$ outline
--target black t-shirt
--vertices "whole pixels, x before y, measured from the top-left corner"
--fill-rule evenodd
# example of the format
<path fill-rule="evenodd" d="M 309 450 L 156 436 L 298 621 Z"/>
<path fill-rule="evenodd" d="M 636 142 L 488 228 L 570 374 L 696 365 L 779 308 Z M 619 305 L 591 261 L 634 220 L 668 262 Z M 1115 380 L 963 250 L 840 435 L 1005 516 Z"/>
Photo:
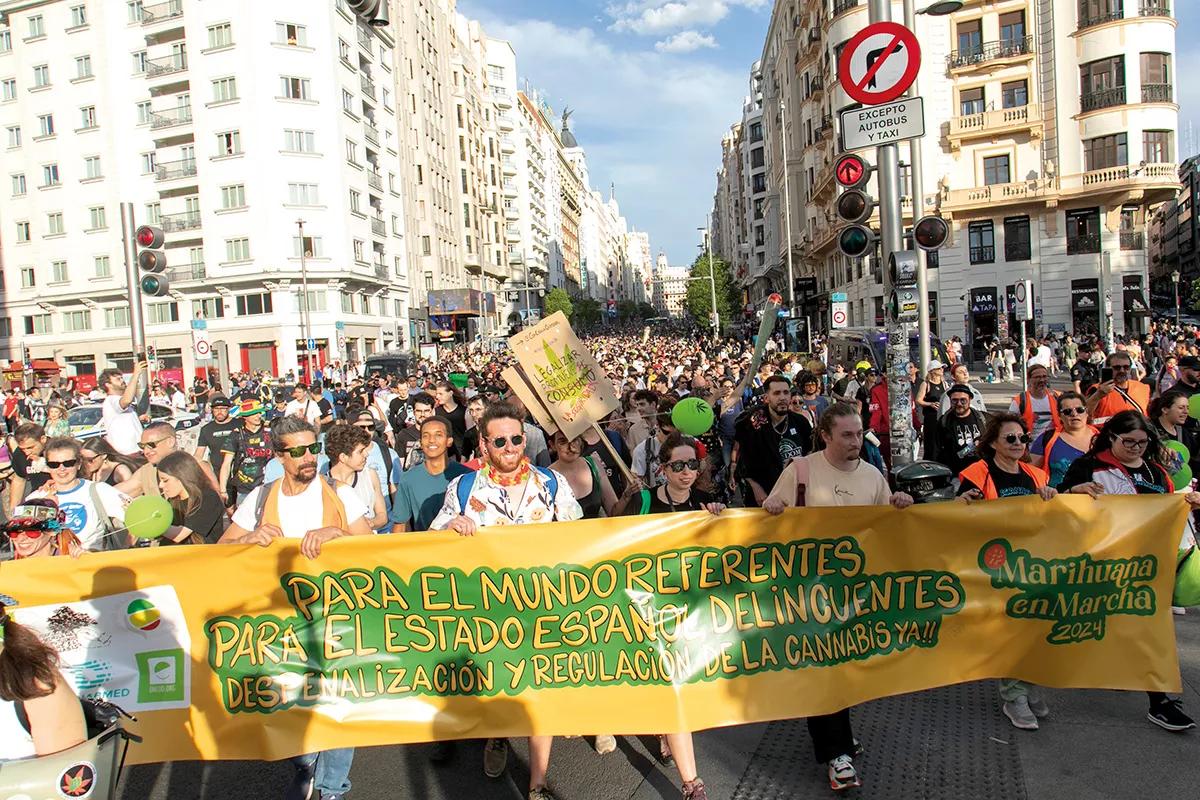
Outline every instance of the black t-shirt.
<path fill-rule="evenodd" d="M 424 462 L 424 456 L 420 448 L 420 432 L 417 426 L 407 426 L 395 434 L 395 448 L 400 459 L 401 469 L 406 470 Z"/>
<path fill-rule="evenodd" d="M 333 407 L 331 403 L 323 397 L 317 401 L 321 420 L 333 414 Z"/>
<path fill-rule="evenodd" d="M 234 452 L 235 458 L 231 478 L 238 491 L 247 492 L 261 482 L 264 468 L 274 455 L 270 435 L 265 425 L 253 432 L 244 427 L 237 429 L 227 442 L 227 451 Z"/>
<path fill-rule="evenodd" d="M 454 440 L 458 453 L 464 452 L 464 441 L 467 430 L 466 419 L 466 407 L 457 404 L 453 411 L 448 411 L 439 407 L 436 411 L 436 415 L 450 420 Z"/>
<path fill-rule="evenodd" d="M 222 424 L 214 420 L 202 426 L 196 445 L 207 447 L 207 454 L 209 462 L 218 471 L 224 458 L 222 451 L 229 449 L 227 445 L 228 440 L 239 427 L 243 427 L 240 421 L 231 417 Z"/>
<path fill-rule="evenodd" d="M 1167 489 L 1163 473 L 1148 463 L 1144 462 L 1138 467 L 1125 467 L 1133 481 L 1136 494 L 1165 494 Z"/>
<path fill-rule="evenodd" d="M 763 406 L 741 417 L 735 425 L 735 440 L 739 445 L 738 463 L 741 477 L 756 481 L 765 493 L 770 493 L 785 464 L 795 457 L 806 455 L 811 449 L 813 429 L 806 417 L 789 411 L 785 419 L 778 425 L 774 424 L 767 409 Z"/>
<path fill-rule="evenodd" d="M 952 413 L 945 414 L 940 423 L 937 456 L 939 462 L 945 464 L 956 475 L 972 462 L 979 460 L 974 446 L 981 434 L 984 423 L 982 415 L 973 410 L 964 418 Z"/>
<path fill-rule="evenodd" d="M 1009 473 L 997 468 L 993 460 L 985 459 L 998 498 L 1033 495 L 1037 494 L 1037 487 L 1033 480 L 1024 470 L 1019 468 L 1016 474 Z M 972 489 L 983 491 L 983 486 L 977 486 L 971 481 L 963 479 L 957 493 L 961 495 Z"/>
<path fill-rule="evenodd" d="M 714 497 L 693 487 L 686 502 L 676 502 L 672 505 L 659 497 L 660 489 L 665 493 L 664 485 L 653 489 L 645 489 L 640 496 L 635 496 L 625 508 L 624 515 L 640 515 L 642 507 L 645 503 L 645 493 L 649 492 L 650 500 L 646 514 L 653 514 L 702 510 L 705 504 L 715 502 Z"/>
<path fill-rule="evenodd" d="M 1098 367 L 1090 362 L 1080 359 L 1072 366 L 1070 375 L 1073 382 L 1077 381 L 1082 392 L 1087 393 L 1089 389 L 1100 382 L 1100 371 Z"/>
<path fill-rule="evenodd" d="M 606 474 L 614 491 L 618 497 L 624 492 L 626 485 L 624 474 L 617 462 L 603 442 L 598 440 L 595 444 L 590 444 L 585 441 L 581 452 L 582 457 L 594 456 L 598 465 L 602 467 Z M 618 435 L 616 443 L 610 436 L 609 441 L 615 445 L 619 453 L 627 452 L 623 441 Z"/>
<path fill-rule="evenodd" d="M 197 508 L 189 514 L 183 516 L 182 520 L 177 520 L 176 524 L 182 524 L 201 537 L 205 544 L 215 544 L 220 538 L 224 531 L 225 512 L 219 497 L 211 488 L 206 486 L 203 491 L 201 501 Z"/>

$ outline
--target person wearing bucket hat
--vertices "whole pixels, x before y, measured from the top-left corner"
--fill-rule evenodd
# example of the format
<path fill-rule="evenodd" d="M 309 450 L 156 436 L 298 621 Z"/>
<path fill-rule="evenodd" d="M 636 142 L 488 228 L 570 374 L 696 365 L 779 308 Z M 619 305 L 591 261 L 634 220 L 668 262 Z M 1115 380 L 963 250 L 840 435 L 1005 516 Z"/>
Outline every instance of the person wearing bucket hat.
<path fill-rule="evenodd" d="M 15 620 L 13 610 L 18 604 L 14 598 L 0 593 L 0 763 L 57 753 L 80 744 L 87 739 L 87 727 L 82 704 L 70 687 L 70 683 L 58 669 L 58 654 L 35 633 Z"/>

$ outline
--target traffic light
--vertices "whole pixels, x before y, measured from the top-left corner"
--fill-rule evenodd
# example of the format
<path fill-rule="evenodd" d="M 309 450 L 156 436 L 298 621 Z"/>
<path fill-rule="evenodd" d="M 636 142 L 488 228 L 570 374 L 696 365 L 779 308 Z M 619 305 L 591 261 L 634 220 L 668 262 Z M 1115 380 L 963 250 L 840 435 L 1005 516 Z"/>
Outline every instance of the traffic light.
<path fill-rule="evenodd" d="M 838 239 L 838 246 L 841 253 L 849 258 L 862 258 L 871 252 L 875 245 L 876 237 L 871 228 L 865 224 L 870 218 L 875 208 L 875 202 L 862 188 L 848 188 L 837 198 L 836 205 L 837 216 L 840 220 L 850 224 L 841 230 Z M 860 178 L 868 172 L 864 166 L 853 176 L 856 180 L 855 187 L 860 186 L 866 182 Z M 862 164 L 859 158 L 855 163 Z M 846 184 L 853 183 L 847 179 Z"/>
<path fill-rule="evenodd" d="M 162 229 L 156 226 L 144 225 L 137 229 L 135 236 L 137 251 L 137 260 L 139 268 L 143 273 L 139 282 L 143 295 L 154 297 L 166 296 L 169 289 L 169 282 L 165 272 L 167 264 L 166 254 L 163 248 L 165 238 Z"/>
<path fill-rule="evenodd" d="M 889 305 L 892 316 L 897 322 L 914 322 L 918 316 L 920 299 L 917 288 L 917 276 L 918 264 L 916 251 L 906 250 L 894 252 L 889 256 L 889 276 L 892 286 L 889 301 Z"/>
<path fill-rule="evenodd" d="M 913 240 L 915 245 L 924 251 L 936 251 L 945 245 L 948 240 L 950 231 L 948 222 L 943 218 L 935 215 L 929 215 L 918 220 L 913 229 Z"/>
<path fill-rule="evenodd" d="M 389 9 L 387 0 L 350 0 L 349 4 L 352 10 L 369 24 L 374 27 L 386 27 L 389 23 Z"/>

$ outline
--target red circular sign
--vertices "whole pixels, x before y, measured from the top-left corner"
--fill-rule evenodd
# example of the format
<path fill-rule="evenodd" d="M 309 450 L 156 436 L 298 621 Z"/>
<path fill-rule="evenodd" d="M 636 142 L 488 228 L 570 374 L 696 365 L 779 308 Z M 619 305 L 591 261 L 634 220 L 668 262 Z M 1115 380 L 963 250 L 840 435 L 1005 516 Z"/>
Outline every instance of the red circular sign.
<path fill-rule="evenodd" d="M 879 22 L 867 26 L 850 40 L 844 48 L 838 67 L 838 78 L 846 93 L 853 99 L 865 105 L 878 105 L 896 100 L 912 86 L 920 67 L 920 45 L 914 33 L 902 25 L 892 22 Z"/>
<path fill-rule="evenodd" d="M 833 312 L 832 319 L 833 323 L 837 325 L 845 324 L 846 320 L 846 312 L 839 310 Z"/>
<path fill-rule="evenodd" d="M 865 162 L 860 156 L 849 154 L 839 158 L 835 166 L 835 178 L 840 185 L 847 188 L 853 188 L 858 186 L 864 181 L 867 170 Z"/>

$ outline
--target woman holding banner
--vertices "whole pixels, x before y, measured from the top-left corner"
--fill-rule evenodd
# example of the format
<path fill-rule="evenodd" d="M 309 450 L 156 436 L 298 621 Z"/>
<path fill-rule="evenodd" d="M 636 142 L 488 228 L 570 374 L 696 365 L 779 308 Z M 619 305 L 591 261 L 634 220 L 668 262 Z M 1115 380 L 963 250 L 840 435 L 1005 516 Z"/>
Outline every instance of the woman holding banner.
<path fill-rule="evenodd" d="M 1127 409 L 1112 416 L 1099 432 L 1091 449 L 1069 467 L 1059 489 L 1065 492 L 1090 495 L 1093 499 L 1104 494 L 1136 495 L 1158 495 L 1175 492 L 1174 484 L 1163 463 L 1161 441 L 1153 425 L 1139 412 Z M 1195 722 L 1182 711 L 1182 701 L 1160 692 L 1148 692 L 1150 705 L 1147 717 L 1150 722 L 1170 732 L 1180 732 L 1196 727 Z M 1195 545 L 1195 538 L 1189 523 L 1179 545 L 1181 549 Z M 1184 496 L 1193 509 L 1200 508 L 1200 493 L 1190 491 Z"/>
<path fill-rule="evenodd" d="M 981 458 L 960 472 L 959 495 L 965 502 L 1034 495 L 1048 501 L 1058 494 L 1056 489 L 1048 484 L 1048 475 L 1041 469 L 1029 463 L 1028 448 L 1032 438 L 1022 417 L 1014 413 L 1003 412 L 994 415 L 988 422 L 975 447 Z M 1005 678 L 1000 680 L 999 692 L 1003 702 L 1002 710 L 1014 727 L 1024 730 L 1038 730 L 1038 719 L 1048 716 L 1049 709 L 1035 687 L 1023 681 Z"/>

